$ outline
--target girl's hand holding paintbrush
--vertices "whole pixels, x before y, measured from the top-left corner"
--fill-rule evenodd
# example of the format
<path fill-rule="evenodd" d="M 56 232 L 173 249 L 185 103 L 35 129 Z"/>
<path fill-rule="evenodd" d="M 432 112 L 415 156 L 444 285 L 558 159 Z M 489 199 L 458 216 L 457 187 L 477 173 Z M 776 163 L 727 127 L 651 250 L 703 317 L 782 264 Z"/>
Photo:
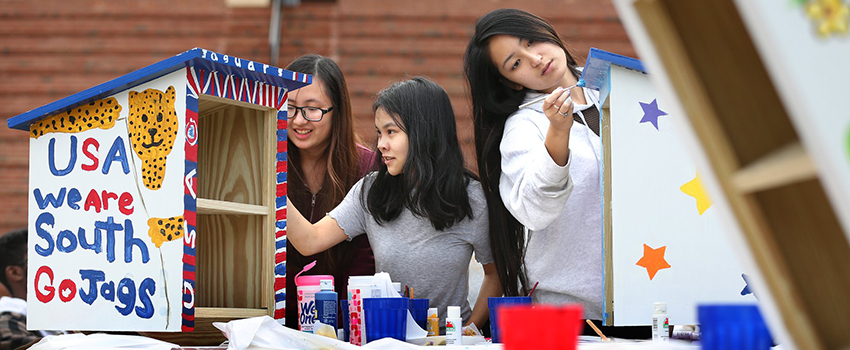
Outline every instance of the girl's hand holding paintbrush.
<path fill-rule="evenodd" d="M 543 101 L 542 108 L 544 113 L 550 121 L 550 129 L 555 128 L 560 132 L 569 134 L 573 121 L 572 115 L 573 111 L 573 104 L 570 98 L 571 90 L 558 87 Z"/>
<path fill-rule="evenodd" d="M 542 110 L 550 122 L 544 143 L 549 154 L 553 161 L 559 166 L 565 166 L 569 158 L 569 140 L 570 132 L 573 122 L 572 112 L 573 104 L 570 98 L 570 89 L 557 88 L 544 99 L 542 106 Z"/>

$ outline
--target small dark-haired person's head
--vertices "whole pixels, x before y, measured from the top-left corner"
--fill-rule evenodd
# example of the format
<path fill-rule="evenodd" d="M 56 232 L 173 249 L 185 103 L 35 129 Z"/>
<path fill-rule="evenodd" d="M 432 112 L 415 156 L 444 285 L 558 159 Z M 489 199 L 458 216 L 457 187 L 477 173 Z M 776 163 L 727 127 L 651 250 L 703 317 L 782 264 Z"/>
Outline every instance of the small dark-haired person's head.
<path fill-rule="evenodd" d="M 27 229 L 19 229 L 0 236 L 0 273 L 0 281 L 9 291 L 13 297 L 20 298 L 26 300 L 27 288 L 26 289 L 27 275 Z"/>
<path fill-rule="evenodd" d="M 423 77 L 416 77 L 393 84 L 379 93 L 373 106 L 378 132 L 378 149 L 381 162 L 385 164 L 387 172 L 391 175 L 405 174 L 410 183 L 421 183 L 424 177 L 430 177 L 433 173 L 433 168 L 438 166 L 463 167 L 463 160 L 458 141 L 454 113 L 449 96 L 441 86 Z M 404 134 L 403 149 L 392 149 L 394 142 L 382 143 L 387 139 L 392 140 L 396 128 Z"/>

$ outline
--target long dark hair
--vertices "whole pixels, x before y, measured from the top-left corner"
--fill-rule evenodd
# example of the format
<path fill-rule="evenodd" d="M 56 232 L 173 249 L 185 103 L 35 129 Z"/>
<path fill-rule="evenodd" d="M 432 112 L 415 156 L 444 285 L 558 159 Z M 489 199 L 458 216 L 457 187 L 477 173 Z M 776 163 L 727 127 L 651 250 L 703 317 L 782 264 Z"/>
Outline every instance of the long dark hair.
<path fill-rule="evenodd" d="M 348 88 L 342 71 L 332 59 L 315 54 L 308 54 L 300 57 L 291 62 L 285 69 L 312 75 L 314 80 L 319 79 L 325 84 L 325 94 L 332 100 L 333 112 L 329 145 L 325 150 L 320 161 L 326 165 L 326 170 L 323 180 L 323 185 L 318 194 L 326 199 L 315 209 L 323 213 L 329 211 L 340 203 L 348 191 L 361 177 L 360 170 L 361 154 L 358 148 L 359 139 L 353 128 L 353 116 Z M 305 172 L 301 167 L 301 157 L 299 149 L 288 139 L 288 172 L 293 175 L 288 178 L 288 186 L 294 190 L 306 188 Z M 329 271 L 340 262 L 346 261 L 348 253 L 341 245 L 337 245 L 320 254 L 317 261 L 321 271 Z"/>
<path fill-rule="evenodd" d="M 528 285 L 523 263 L 524 243 L 523 226 L 505 207 L 499 191 L 499 181 L 502 173 L 500 147 L 502 136 L 507 118 L 516 111 L 530 89 L 524 88 L 516 89 L 511 86 L 510 81 L 501 74 L 491 58 L 489 51 L 489 39 L 495 35 L 503 34 L 529 40 L 549 42 L 557 45 L 564 50 L 571 73 L 577 78 L 581 76 L 575 60 L 551 24 L 536 15 L 517 9 L 499 9 L 486 14 L 477 21 L 474 33 L 466 49 L 463 62 L 464 74 L 468 84 L 472 101 L 475 147 L 480 176 L 489 211 L 491 249 L 499 276 L 502 283 L 503 293 L 508 296 L 525 295 Z"/>
<path fill-rule="evenodd" d="M 380 161 L 382 156 L 379 148 L 375 162 L 379 164 L 374 182 L 364 197 L 368 209 L 375 220 L 380 223 L 388 222 L 398 217 L 405 207 L 416 215 L 428 218 L 435 229 L 442 230 L 473 216 L 467 192 L 467 187 L 472 174 L 465 169 L 462 152 L 458 141 L 454 113 L 449 96 L 441 86 L 423 77 L 417 77 L 391 85 L 379 93 L 373 107 L 373 113 L 380 109 L 387 112 L 408 137 L 408 154 L 401 174 L 393 176 L 388 173 L 386 164 Z"/>

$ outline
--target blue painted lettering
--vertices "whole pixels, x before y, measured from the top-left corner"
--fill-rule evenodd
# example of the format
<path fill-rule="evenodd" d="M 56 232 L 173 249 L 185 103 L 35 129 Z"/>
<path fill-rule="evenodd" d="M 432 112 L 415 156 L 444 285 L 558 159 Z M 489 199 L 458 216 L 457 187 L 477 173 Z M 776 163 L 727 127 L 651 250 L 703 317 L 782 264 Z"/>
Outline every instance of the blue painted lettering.
<path fill-rule="evenodd" d="M 77 154 L 76 150 L 77 146 L 77 138 L 73 134 L 70 138 L 71 142 L 70 148 L 70 158 L 68 164 L 66 168 L 60 170 L 56 168 L 55 161 L 55 138 L 51 138 L 49 142 L 48 149 L 48 162 L 49 168 L 51 172 L 54 176 L 62 176 L 66 175 L 71 172 L 75 164 Z"/>
<path fill-rule="evenodd" d="M 78 233 L 80 248 L 94 251 L 97 255 L 102 252 L 102 235 L 100 229 L 95 228 L 93 231 L 94 241 L 89 244 L 86 238 L 86 234 L 84 229 L 80 228 Z"/>
<path fill-rule="evenodd" d="M 56 244 L 58 251 L 67 253 L 74 251 L 77 247 L 77 240 L 75 235 L 69 230 L 63 230 L 58 233 Z M 62 243 L 67 241 L 67 245 Z"/>
<path fill-rule="evenodd" d="M 147 245 L 142 239 L 136 238 L 133 237 L 133 228 L 132 221 L 126 218 L 124 227 L 125 235 L 125 245 L 124 259 L 126 263 L 132 262 L 133 246 L 138 246 L 140 250 L 142 257 L 142 262 L 146 264 L 149 260 L 149 256 L 148 252 Z"/>
<path fill-rule="evenodd" d="M 75 188 L 71 188 L 68 192 L 68 194 L 67 203 L 69 207 L 75 210 L 79 210 L 80 208 L 81 207 L 77 204 L 82 198 L 81 193 Z"/>
<path fill-rule="evenodd" d="M 135 305 L 136 293 L 135 282 L 131 279 L 127 278 L 123 278 L 119 283 L 117 289 L 117 295 L 119 302 L 123 304 L 123 306 L 116 305 L 115 307 L 119 312 L 121 314 L 125 316 L 129 315 L 133 311 L 134 303 Z"/>
<path fill-rule="evenodd" d="M 148 319 L 152 317 L 154 312 L 154 308 L 151 301 L 150 296 L 154 295 L 156 290 L 156 286 L 154 280 L 150 278 L 146 278 L 139 284 L 139 300 L 142 306 L 135 306 L 136 315 L 141 318 Z"/>
<path fill-rule="evenodd" d="M 35 249 L 36 253 L 40 255 L 45 257 L 49 256 L 53 253 L 54 247 L 54 243 L 52 235 L 41 227 L 46 224 L 53 228 L 55 222 L 55 218 L 51 213 L 47 212 L 43 212 L 37 217 L 35 226 L 38 236 L 43 239 L 47 242 L 47 247 L 45 248 L 37 244 L 35 245 Z"/>
<path fill-rule="evenodd" d="M 124 174 L 129 174 L 130 170 L 129 164 L 125 147 L 123 139 L 121 137 L 117 137 L 108 153 L 103 165 L 102 173 L 105 175 L 109 172 L 112 162 L 117 161 L 121 161 L 122 169 Z"/>
<path fill-rule="evenodd" d="M 115 299 L 115 283 L 112 281 L 108 281 L 110 282 L 103 283 L 100 289 L 100 295 L 105 299 L 110 301 L 114 301 Z"/>
<path fill-rule="evenodd" d="M 44 210 L 49 204 L 56 208 L 60 207 L 65 197 L 66 192 L 66 188 L 62 187 L 59 192 L 55 197 L 52 193 L 47 193 L 46 197 L 43 197 L 40 189 L 38 188 L 33 190 L 34 199 L 36 203 L 41 210 Z"/>
<path fill-rule="evenodd" d="M 90 305 L 97 299 L 98 293 L 97 283 L 105 281 L 105 272 L 98 270 L 85 270 L 81 269 L 79 271 L 81 279 L 82 279 L 84 283 L 87 279 L 89 281 L 88 286 L 89 286 L 88 291 L 82 288 L 79 289 L 79 293 L 81 300 Z"/>

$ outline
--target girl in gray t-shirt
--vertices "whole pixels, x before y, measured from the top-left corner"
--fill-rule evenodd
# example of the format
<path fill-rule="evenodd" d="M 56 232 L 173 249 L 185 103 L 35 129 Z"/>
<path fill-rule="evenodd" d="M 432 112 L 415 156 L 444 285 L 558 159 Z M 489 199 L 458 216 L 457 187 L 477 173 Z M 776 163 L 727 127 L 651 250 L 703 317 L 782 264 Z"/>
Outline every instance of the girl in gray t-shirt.
<path fill-rule="evenodd" d="M 292 206 L 288 206 L 288 240 L 304 255 L 314 254 L 338 243 L 365 233 L 373 248 L 377 271 L 388 272 L 394 281 L 410 286 L 416 298 L 429 298 L 431 307 L 440 308 L 439 315 L 444 319 L 447 306 L 460 306 L 465 324 L 474 323 L 480 327 L 488 318 L 487 297 L 501 296 L 502 292 L 489 246 L 487 209 L 480 183 L 464 167 L 463 156 L 458 142 L 453 110 L 447 93 L 437 84 L 420 76 L 393 85 L 380 92 L 373 106 L 377 135 L 376 170 L 359 181 L 349 192 L 342 202 L 323 219 L 312 225 Z M 485 276 L 474 308 L 470 309 L 467 301 L 468 285 L 468 265 L 473 252 L 484 268 Z"/>

